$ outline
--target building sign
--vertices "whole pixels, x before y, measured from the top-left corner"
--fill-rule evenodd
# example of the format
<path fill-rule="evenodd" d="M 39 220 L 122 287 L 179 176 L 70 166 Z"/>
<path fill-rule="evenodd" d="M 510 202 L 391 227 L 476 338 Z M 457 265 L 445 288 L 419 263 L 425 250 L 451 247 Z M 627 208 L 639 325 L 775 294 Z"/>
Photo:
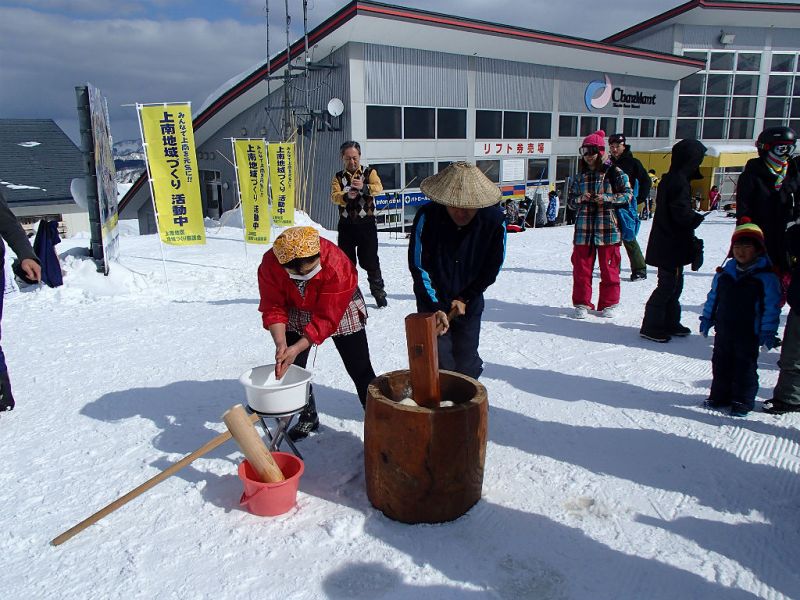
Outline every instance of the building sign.
<path fill-rule="evenodd" d="M 611 101 L 613 108 L 631 108 L 638 109 L 643 105 L 656 105 L 656 94 L 647 94 L 641 91 L 630 92 L 621 87 L 613 87 L 610 77 L 606 73 L 603 81 L 596 80 L 589 82 L 585 89 L 584 96 L 584 102 L 588 110 L 597 110 L 605 108 Z"/>
<path fill-rule="evenodd" d="M 201 197 L 196 166 L 196 152 L 191 119 L 190 104 L 137 105 L 146 153 L 147 166 L 150 179 L 160 237 L 164 243 L 174 245 L 188 245 L 205 244 L 205 233 Z"/>
<path fill-rule="evenodd" d="M 526 184 L 517 184 L 515 185 L 502 185 L 500 186 L 502 201 L 512 200 L 519 201 L 525 199 L 526 188 Z"/>
<path fill-rule="evenodd" d="M 295 193 L 295 143 L 269 143 L 268 148 L 272 213 L 272 222 L 279 226 L 294 226 Z"/>
<path fill-rule="evenodd" d="M 502 160 L 501 182 L 513 182 L 525 180 L 525 170 L 526 162 L 524 158 L 514 158 L 510 159 Z"/>
<path fill-rule="evenodd" d="M 489 141 L 474 142 L 474 156 L 477 158 L 492 156 L 549 156 L 551 153 L 551 141 L 523 140 L 493 140 Z"/>
<path fill-rule="evenodd" d="M 270 215 L 266 190 L 267 186 L 266 166 L 266 143 L 261 139 L 232 139 L 237 179 L 246 243 L 259 244 L 268 244 L 270 240 Z"/>

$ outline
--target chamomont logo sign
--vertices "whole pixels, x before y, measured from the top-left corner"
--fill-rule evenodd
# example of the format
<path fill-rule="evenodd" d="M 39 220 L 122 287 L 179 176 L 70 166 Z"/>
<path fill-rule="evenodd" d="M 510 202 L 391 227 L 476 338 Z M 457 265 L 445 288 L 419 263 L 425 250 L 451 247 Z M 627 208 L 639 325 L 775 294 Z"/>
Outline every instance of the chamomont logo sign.
<path fill-rule="evenodd" d="M 643 105 L 655 105 L 656 99 L 656 94 L 649 95 L 639 91 L 632 93 L 627 93 L 622 87 L 613 87 L 609 76 L 605 73 L 603 81 L 596 80 L 589 82 L 585 90 L 584 101 L 588 110 L 601 109 L 605 107 L 612 101 L 614 107 L 639 108 Z"/>
<path fill-rule="evenodd" d="M 588 110 L 604 108 L 610 101 L 612 94 L 612 82 L 606 73 L 604 81 L 593 80 L 587 86 L 585 92 L 585 104 Z"/>

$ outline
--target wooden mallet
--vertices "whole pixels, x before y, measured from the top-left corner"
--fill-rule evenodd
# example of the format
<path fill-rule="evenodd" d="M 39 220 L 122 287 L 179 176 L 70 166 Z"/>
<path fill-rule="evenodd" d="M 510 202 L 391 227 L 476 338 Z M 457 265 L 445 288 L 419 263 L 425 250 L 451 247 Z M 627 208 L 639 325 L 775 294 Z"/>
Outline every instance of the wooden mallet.
<path fill-rule="evenodd" d="M 231 434 L 262 482 L 269 483 L 284 481 L 284 476 L 241 404 L 237 404 L 223 414 L 223 419 Z"/>

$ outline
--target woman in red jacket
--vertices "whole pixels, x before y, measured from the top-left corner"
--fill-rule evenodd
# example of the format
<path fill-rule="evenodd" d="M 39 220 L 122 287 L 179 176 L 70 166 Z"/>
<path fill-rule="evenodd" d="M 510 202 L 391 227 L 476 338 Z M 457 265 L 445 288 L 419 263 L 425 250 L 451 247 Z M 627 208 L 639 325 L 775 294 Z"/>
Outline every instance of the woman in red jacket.
<path fill-rule="evenodd" d="M 258 271 L 260 298 L 259 308 L 265 329 L 269 330 L 275 344 L 276 377 L 281 378 L 293 363 L 305 368 L 311 346 L 320 344 L 331 336 L 349 377 L 353 380 L 363 408 L 366 401 L 367 387 L 375 376 L 370 360 L 365 327 L 367 316 L 366 305 L 357 284 L 357 276 L 354 266 L 343 252 L 334 244 L 319 236 L 318 231 L 311 227 L 294 227 L 286 230 L 276 238 L 272 248 L 265 253 Z M 297 423 L 288 433 L 292 440 L 302 439 L 319 427 L 313 392 Z"/>

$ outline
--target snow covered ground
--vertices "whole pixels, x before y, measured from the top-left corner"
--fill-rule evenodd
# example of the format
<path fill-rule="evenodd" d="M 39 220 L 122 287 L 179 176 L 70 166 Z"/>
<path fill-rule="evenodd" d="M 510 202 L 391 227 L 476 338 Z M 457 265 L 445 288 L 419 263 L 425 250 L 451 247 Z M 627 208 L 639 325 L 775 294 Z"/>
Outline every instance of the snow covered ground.
<path fill-rule="evenodd" d="M 297 507 L 279 518 L 258 518 L 239 508 L 238 448 L 232 440 L 57 548 L 49 540 L 223 432 L 222 412 L 245 398 L 237 377 L 251 366 L 272 362 L 273 346 L 257 311 L 257 247 L 243 248 L 240 228 L 211 226 L 206 247 L 166 248 L 167 287 L 157 237 L 125 235 L 120 240 L 121 262 L 104 278 L 79 254 L 87 239 L 67 239 L 58 246 L 65 275 L 63 288 L 26 290 L 6 300 L 2 334 L 18 405 L 16 411 L 0 414 L 0 559 L 0 598 L 269 598 L 400 599 L 523 598 L 548 599 L 800 598 L 798 497 L 800 415 L 770 416 L 758 411 L 742 420 L 699 407 L 711 383 L 711 341 L 696 335 L 661 345 L 638 338 L 644 303 L 655 284 L 655 272 L 644 282 L 623 281 L 621 311 L 612 321 L 591 315 L 585 322 L 571 319 L 571 227 L 547 228 L 509 236 L 506 265 L 488 294 L 481 346 L 490 405 L 490 426 L 482 500 L 462 518 L 447 524 L 409 526 L 391 521 L 369 505 L 363 481 L 363 413 L 331 342 L 320 347 L 313 370 L 322 428 L 299 447 L 306 458 Z M 382 233 L 380 253 L 389 295 L 389 309 L 371 311 L 368 333 L 376 373 L 407 368 L 403 317 L 414 310 L 405 241 Z M 684 323 L 694 328 L 715 267 L 727 252 L 733 220 L 711 216 L 699 231 L 706 242 L 706 264 L 699 273 L 688 272 L 683 297 Z M 759 399 L 768 399 L 777 376 L 778 351 L 761 351 Z M 644 222 L 640 238 L 644 247 L 651 222 Z"/>

